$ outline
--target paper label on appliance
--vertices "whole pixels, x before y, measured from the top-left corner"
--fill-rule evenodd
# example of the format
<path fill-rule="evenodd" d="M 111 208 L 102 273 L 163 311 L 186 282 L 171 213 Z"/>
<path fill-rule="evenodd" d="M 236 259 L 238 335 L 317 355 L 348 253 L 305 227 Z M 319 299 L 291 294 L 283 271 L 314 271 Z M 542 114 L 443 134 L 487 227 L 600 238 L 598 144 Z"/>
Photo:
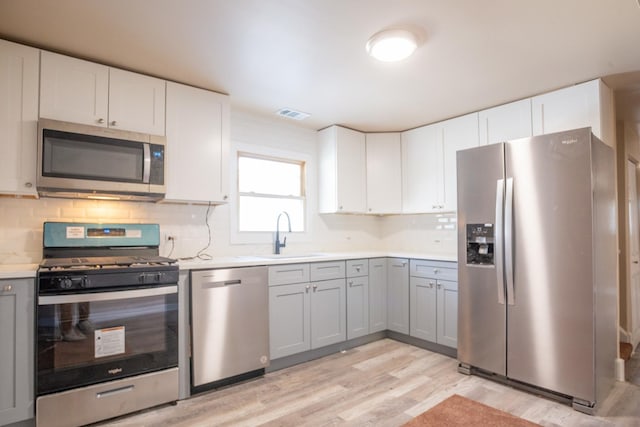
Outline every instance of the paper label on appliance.
<path fill-rule="evenodd" d="M 125 237 L 130 238 L 141 238 L 142 236 L 142 231 L 139 229 L 127 229 L 125 232 Z"/>
<path fill-rule="evenodd" d="M 66 238 L 69 239 L 83 239 L 85 236 L 85 231 L 84 227 L 78 226 L 68 226 L 70 227 L 66 227 Z"/>
<path fill-rule="evenodd" d="M 95 358 L 121 354 L 125 352 L 125 326 L 116 327 L 94 330 L 95 350 Z"/>

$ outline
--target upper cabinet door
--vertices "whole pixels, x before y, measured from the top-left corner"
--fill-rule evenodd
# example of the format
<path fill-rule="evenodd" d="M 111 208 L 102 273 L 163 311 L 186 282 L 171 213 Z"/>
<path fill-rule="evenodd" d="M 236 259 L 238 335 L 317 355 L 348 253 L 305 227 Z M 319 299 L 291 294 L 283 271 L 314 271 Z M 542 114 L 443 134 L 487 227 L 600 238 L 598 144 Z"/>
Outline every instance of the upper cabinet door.
<path fill-rule="evenodd" d="M 443 211 L 455 211 L 457 207 L 457 184 L 456 151 L 478 146 L 479 141 L 478 134 L 478 113 L 472 113 L 467 115 L 448 120 L 441 123 L 443 130 L 443 175 L 444 189 L 442 201 L 440 206 Z"/>
<path fill-rule="evenodd" d="M 600 80 L 595 80 L 534 97 L 532 99 L 533 135 L 539 135 L 586 127 L 592 127 L 592 132 L 597 136 L 602 139 L 600 92 Z"/>
<path fill-rule="evenodd" d="M 332 126 L 322 130 L 318 134 L 319 182 L 319 213 L 364 213 L 366 209 L 366 159 L 365 134 L 357 131 L 337 126 Z"/>
<path fill-rule="evenodd" d="M 175 83 L 167 82 L 166 132 L 167 142 L 166 148 L 168 161 L 166 173 L 167 183 L 166 201 L 195 202 L 227 202 L 228 196 L 229 110 L 229 97 L 224 95 Z"/>
<path fill-rule="evenodd" d="M 401 161 L 401 144 L 400 133 L 368 133 L 366 137 L 367 212 L 373 214 L 385 214 L 400 213 L 402 208 L 402 184 Z"/>
<path fill-rule="evenodd" d="M 480 145 L 484 145 L 508 141 L 532 136 L 532 120 L 531 99 L 525 99 L 502 105 L 479 112 L 479 129 Z"/>
<path fill-rule="evenodd" d="M 40 117 L 97 126 L 107 127 L 108 115 L 109 67 L 65 56 L 43 51 L 41 55 L 40 113 Z"/>
<path fill-rule="evenodd" d="M 36 192 L 35 182 L 36 176 L 36 148 L 38 109 L 39 51 L 36 49 L 0 40 L 0 140 L 3 161 L 0 170 L 0 193 L 17 194 L 35 196 Z"/>
<path fill-rule="evenodd" d="M 436 212 L 441 210 L 443 195 L 443 164 L 442 141 L 442 126 L 438 123 L 403 132 L 401 136 L 402 144 L 402 213 L 417 213 Z"/>
<path fill-rule="evenodd" d="M 111 68 L 109 72 L 109 127 L 118 128 L 139 132 L 160 135 L 165 135 L 165 81 L 163 80 L 117 69 Z"/>
<path fill-rule="evenodd" d="M 65 56 L 43 51 L 41 59 L 40 117 L 51 119 L 158 135 L 165 135 L 165 81 L 163 80 Z"/>

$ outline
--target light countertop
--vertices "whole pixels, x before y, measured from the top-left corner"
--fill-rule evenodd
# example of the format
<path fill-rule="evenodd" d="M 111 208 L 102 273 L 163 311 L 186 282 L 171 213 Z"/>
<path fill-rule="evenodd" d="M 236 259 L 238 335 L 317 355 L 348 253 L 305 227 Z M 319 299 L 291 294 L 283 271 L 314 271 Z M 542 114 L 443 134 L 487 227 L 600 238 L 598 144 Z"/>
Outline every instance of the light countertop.
<path fill-rule="evenodd" d="M 35 278 L 38 264 L 2 264 L 0 267 L 0 279 L 6 279 L 29 278 Z"/>
<path fill-rule="evenodd" d="M 457 262 L 457 256 L 437 254 L 398 252 L 327 252 L 325 253 L 312 253 L 272 255 L 243 255 L 223 257 L 215 257 L 210 260 L 179 260 L 180 270 L 223 268 L 228 268 L 261 265 L 270 265 L 300 263 L 320 262 L 383 257 L 406 258 Z"/>
<path fill-rule="evenodd" d="M 179 266 L 181 270 L 223 268 L 227 268 L 262 265 L 269 265 L 318 262 L 368 258 L 387 257 L 420 259 L 442 261 L 457 261 L 457 257 L 449 255 L 407 252 L 328 252 L 324 253 L 311 253 L 272 255 L 244 255 L 216 257 L 210 260 L 179 260 Z M 35 278 L 37 272 L 38 264 L 0 264 L 0 279 Z"/>

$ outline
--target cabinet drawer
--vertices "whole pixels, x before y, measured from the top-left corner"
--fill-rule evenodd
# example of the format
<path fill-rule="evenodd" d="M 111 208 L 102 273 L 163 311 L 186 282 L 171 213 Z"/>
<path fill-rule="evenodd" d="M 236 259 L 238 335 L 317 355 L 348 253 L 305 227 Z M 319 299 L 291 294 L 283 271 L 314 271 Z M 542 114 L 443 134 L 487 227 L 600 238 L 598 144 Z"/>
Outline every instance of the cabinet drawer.
<path fill-rule="evenodd" d="M 410 262 L 410 276 L 415 277 L 421 277 L 457 281 L 457 263 L 455 262 L 420 260 L 413 259 Z"/>
<path fill-rule="evenodd" d="M 269 267 L 268 274 L 268 280 L 269 286 L 278 285 L 300 283 L 309 282 L 310 278 L 310 271 L 309 264 L 305 263 L 299 264 L 292 264 L 273 266 Z"/>
<path fill-rule="evenodd" d="M 368 276 L 368 259 L 359 259 L 357 260 L 350 260 L 346 261 L 346 276 L 349 277 Z"/>
<path fill-rule="evenodd" d="M 310 281 L 318 281 L 345 278 L 345 261 L 338 261 L 336 262 L 325 262 L 315 263 L 311 264 L 310 271 Z"/>

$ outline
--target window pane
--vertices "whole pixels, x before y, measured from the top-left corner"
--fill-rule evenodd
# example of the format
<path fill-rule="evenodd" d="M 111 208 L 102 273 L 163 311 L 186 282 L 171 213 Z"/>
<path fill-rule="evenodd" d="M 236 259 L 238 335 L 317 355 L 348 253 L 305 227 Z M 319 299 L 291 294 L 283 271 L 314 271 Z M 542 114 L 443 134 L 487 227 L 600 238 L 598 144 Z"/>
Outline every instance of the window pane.
<path fill-rule="evenodd" d="M 304 232 L 304 199 L 284 199 L 246 196 L 239 196 L 239 230 L 255 232 L 258 231 L 276 231 L 276 223 L 278 215 L 284 210 L 289 214 L 291 221 L 291 231 Z M 280 219 L 280 231 L 288 231 L 288 225 L 285 214 Z"/>
<path fill-rule="evenodd" d="M 252 193 L 270 194 L 288 196 L 301 196 L 301 184 L 302 164 L 240 156 L 238 162 L 239 188 L 239 192 L 244 193 Z"/>

